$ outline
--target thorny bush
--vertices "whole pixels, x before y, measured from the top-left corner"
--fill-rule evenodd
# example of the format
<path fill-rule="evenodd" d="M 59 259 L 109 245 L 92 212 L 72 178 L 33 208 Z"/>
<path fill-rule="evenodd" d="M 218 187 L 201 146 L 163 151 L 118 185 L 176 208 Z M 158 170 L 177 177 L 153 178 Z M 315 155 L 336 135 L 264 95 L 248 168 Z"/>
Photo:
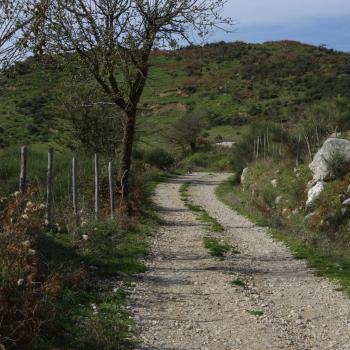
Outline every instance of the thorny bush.
<path fill-rule="evenodd" d="M 30 190 L 24 199 L 18 192 L 9 197 L 1 199 L 0 208 L 0 349 L 30 349 L 40 337 L 41 333 L 46 329 L 50 328 L 54 313 L 53 301 L 58 295 L 62 288 L 62 277 L 57 274 L 49 274 L 41 262 L 35 249 L 35 243 L 42 226 L 44 205 L 34 203 L 28 200 L 35 191 Z"/>

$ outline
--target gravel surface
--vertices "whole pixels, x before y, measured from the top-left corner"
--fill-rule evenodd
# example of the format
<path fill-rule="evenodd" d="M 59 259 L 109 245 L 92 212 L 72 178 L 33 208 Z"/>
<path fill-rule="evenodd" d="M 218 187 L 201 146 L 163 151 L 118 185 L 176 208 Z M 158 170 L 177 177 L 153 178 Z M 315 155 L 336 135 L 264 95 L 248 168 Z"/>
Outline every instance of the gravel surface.
<path fill-rule="evenodd" d="M 130 300 L 134 319 L 139 327 L 143 344 L 138 350 L 182 350 L 203 349 L 214 350 L 315 349 L 319 350 L 328 349 L 341 350 L 350 349 L 350 300 L 340 292 L 335 291 L 337 286 L 322 278 L 315 277 L 304 261 L 294 259 L 286 247 L 272 239 L 265 229 L 256 226 L 221 203 L 215 196 L 215 187 L 230 175 L 198 173 L 177 178 L 158 186 L 155 198 L 163 222 L 152 245 L 151 254 L 146 263 L 147 271 L 132 293 Z M 180 198 L 179 189 L 183 182 L 191 182 L 190 193 L 194 202 L 202 206 L 225 227 L 225 233 L 211 234 L 208 226 L 198 221 L 195 215 L 185 207 Z M 241 254 L 231 253 L 222 260 L 210 256 L 203 246 L 203 238 L 209 235 L 229 241 Z M 244 286 L 233 286 L 230 282 L 234 280 L 244 281 Z"/>

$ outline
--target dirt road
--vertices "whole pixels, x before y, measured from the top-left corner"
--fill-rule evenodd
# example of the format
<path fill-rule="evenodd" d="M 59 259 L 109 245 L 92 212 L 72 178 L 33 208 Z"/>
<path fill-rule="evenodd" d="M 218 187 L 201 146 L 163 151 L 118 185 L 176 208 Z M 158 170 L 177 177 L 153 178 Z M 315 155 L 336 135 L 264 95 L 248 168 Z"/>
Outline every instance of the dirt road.
<path fill-rule="evenodd" d="M 256 226 L 220 202 L 215 195 L 215 187 L 227 178 L 228 174 L 212 174 L 200 173 L 177 178 L 158 186 L 155 198 L 163 222 L 152 246 L 145 276 L 137 285 L 130 299 L 136 323 L 140 329 L 143 343 L 138 350 L 190 350 L 194 349 L 225 350 L 326 349 L 342 350 L 350 349 L 350 300 L 340 292 L 335 291 L 336 285 L 313 274 L 304 261 L 296 260 L 284 245 L 273 240 L 265 229 Z M 196 215 L 186 208 L 180 198 L 179 189 L 183 182 L 191 182 L 189 191 L 193 202 L 200 205 L 225 228 L 225 233 L 212 234 L 208 225 L 198 221 Z M 203 238 L 209 235 L 229 241 L 241 254 L 230 254 L 223 260 L 210 256 L 203 245 Z M 243 282 L 241 286 L 232 284 L 234 280 Z"/>

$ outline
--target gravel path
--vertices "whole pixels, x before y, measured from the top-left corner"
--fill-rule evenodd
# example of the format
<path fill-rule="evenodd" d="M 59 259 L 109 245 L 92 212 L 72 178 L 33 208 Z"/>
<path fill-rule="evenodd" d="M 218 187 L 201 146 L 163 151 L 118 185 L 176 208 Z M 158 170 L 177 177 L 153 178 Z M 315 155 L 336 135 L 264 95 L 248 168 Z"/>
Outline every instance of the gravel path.
<path fill-rule="evenodd" d="M 335 291 L 336 286 L 323 278 L 315 277 L 304 261 L 295 260 L 284 245 L 273 240 L 265 230 L 256 226 L 217 200 L 214 192 L 217 185 L 227 178 L 228 174 L 208 174 L 200 173 L 181 177 L 159 185 L 155 197 L 163 222 L 152 246 L 151 255 L 147 262 L 147 273 L 137 285 L 130 299 L 135 319 L 140 328 L 143 344 L 138 350 L 191 350 L 197 349 L 220 350 L 315 349 L 319 350 L 328 349 L 341 350 L 350 349 L 350 300 L 341 293 Z M 194 202 L 202 206 L 225 227 L 225 232 L 216 235 L 227 240 L 239 250 L 241 254 L 232 254 L 221 260 L 211 257 L 203 247 L 203 238 L 209 234 L 208 226 L 198 221 L 193 213 L 184 207 L 179 195 L 179 188 L 183 182 L 191 182 L 190 193 Z M 244 280 L 245 286 L 232 286 L 230 282 L 235 279 Z"/>

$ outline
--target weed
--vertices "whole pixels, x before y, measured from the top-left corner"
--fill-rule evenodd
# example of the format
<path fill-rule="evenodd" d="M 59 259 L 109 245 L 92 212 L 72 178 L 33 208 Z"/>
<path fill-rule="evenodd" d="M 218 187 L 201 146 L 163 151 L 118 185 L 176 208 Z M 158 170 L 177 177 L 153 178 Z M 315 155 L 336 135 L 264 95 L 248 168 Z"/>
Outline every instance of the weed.
<path fill-rule="evenodd" d="M 245 282 L 239 279 L 236 279 L 232 281 L 229 283 L 233 286 L 238 286 L 245 287 Z"/>
<path fill-rule="evenodd" d="M 220 242 L 218 239 L 210 237 L 204 237 L 203 240 L 204 247 L 208 250 L 210 255 L 217 257 L 224 257 L 226 253 L 227 253 L 231 250 L 231 246 L 228 243 L 224 242 Z"/>
<path fill-rule="evenodd" d="M 264 315 L 264 312 L 260 310 L 252 310 L 248 311 L 251 315 L 256 316 L 260 316 Z"/>
<path fill-rule="evenodd" d="M 191 201 L 190 196 L 188 192 L 189 186 L 190 188 L 190 183 L 184 183 L 180 188 L 180 192 L 181 198 L 185 204 L 188 209 L 189 209 L 198 215 L 198 220 L 205 223 L 209 224 L 212 232 L 218 232 L 216 233 L 222 232 L 224 231 L 224 227 L 214 218 L 209 215 L 205 210 L 204 208 L 200 206 L 195 204 Z"/>
<path fill-rule="evenodd" d="M 328 170 L 333 178 L 338 178 L 344 174 L 345 166 L 347 164 L 347 160 L 344 149 L 340 147 L 339 147 L 335 149 L 328 155 L 328 157 L 324 159 L 327 165 Z"/>

